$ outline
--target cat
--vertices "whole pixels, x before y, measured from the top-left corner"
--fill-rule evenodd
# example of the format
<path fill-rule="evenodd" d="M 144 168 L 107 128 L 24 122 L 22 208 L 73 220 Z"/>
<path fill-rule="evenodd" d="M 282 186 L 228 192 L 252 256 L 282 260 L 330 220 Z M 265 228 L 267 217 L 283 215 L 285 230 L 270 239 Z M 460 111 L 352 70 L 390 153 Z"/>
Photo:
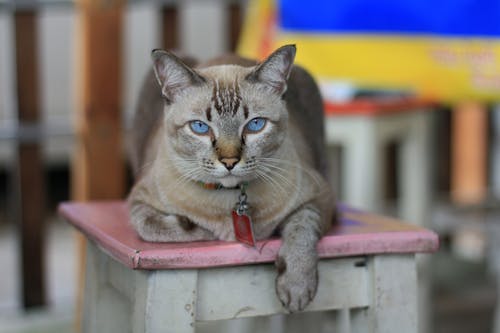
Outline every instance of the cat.
<path fill-rule="evenodd" d="M 152 51 L 153 68 L 143 86 L 133 125 L 132 164 L 137 178 L 128 198 L 131 222 L 142 239 L 153 242 L 181 242 L 211 240 L 235 241 L 232 214 L 236 203 L 243 198 L 244 210 L 252 219 L 254 236 L 258 241 L 279 233 L 282 239 L 282 245 L 275 263 L 277 269 L 276 288 L 277 295 L 283 306 L 291 312 L 302 311 L 315 296 L 318 280 L 316 244 L 334 222 L 334 201 L 326 175 L 327 166 L 325 154 L 323 122 L 323 106 L 319 90 L 312 77 L 302 68 L 293 64 L 296 52 L 296 45 L 285 45 L 273 52 L 267 59 L 260 63 L 233 55 L 219 58 L 194 67 L 192 61 L 185 62 L 170 52 L 159 50 Z"/>

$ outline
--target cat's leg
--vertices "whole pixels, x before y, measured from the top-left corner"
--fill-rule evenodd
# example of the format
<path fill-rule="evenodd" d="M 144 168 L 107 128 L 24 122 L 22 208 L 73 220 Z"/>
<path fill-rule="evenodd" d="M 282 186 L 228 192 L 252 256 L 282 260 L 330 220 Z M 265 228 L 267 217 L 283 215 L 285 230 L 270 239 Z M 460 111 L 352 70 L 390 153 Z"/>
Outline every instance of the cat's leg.
<path fill-rule="evenodd" d="M 288 218 L 282 229 L 282 244 L 275 264 L 277 268 L 278 274 L 276 280 L 276 291 L 281 302 L 289 311 L 294 312 L 303 310 L 315 296 L 318 283 L 318 272 L 317 268 L 318 260 L 316 247 L 317 243 L 321 236 L 321 226 L 322 220 L 318 209 L 311 204 L 303 207 Z"/>
<path fill-rule="evenodd" d="M 131 222 L 142 239 L 153 242 L 183 242 L 205 240 L 213 240 L 217 238 L 209 231 L 197 225 L 186 217 L 173 214 L 167 214 L 158 210 L 147 204 L 140 202 L 132 202 L 130 205 L 130 212 Z"/>

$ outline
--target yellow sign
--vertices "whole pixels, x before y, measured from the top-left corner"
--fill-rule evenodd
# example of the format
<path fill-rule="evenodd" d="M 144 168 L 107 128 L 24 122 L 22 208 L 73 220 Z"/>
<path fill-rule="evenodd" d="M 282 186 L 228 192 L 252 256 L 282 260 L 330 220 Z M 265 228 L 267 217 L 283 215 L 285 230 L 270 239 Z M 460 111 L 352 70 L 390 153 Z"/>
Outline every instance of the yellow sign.
<path fill-rule="evenodd" d="M 500 100 L 500 39 L 418 37 L 410 36 L 343 34 L 342 35 L 285 33 L 277 30 L 274 19 L 274 7 L 269 0 L 259 0 L 251 3 L 239 51 L 246 56 L 261 58 L 282 44 L 297 44 L 297 63 L 305 67 L 321 80 L 332 80 L 345 81 L 363 87 L 409 89 L 424 97 L 452 101 L 476 99 L 494 101 Z"/>

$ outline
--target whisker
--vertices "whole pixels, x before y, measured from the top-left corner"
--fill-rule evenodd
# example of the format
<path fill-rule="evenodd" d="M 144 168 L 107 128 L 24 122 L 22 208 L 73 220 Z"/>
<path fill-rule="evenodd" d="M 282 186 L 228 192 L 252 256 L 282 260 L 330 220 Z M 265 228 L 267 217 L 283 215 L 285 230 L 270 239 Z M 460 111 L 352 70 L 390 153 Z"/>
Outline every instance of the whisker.
<path fill-rule="evenodd" d="M 299 186 L 291 181 L 284 175 L 284 171 L 280 170 L 273 170 L 269 168 L 267 164 L 262 164 L 262 168 L 266 170 L 269 174 L 271 176 L 272 176 L 276 177 L 275 182 L 279 183 L 278 178 L 281 183 L 283 183 L 282 187 L 288 187 L 297 192 L 298 193 L 300 198 L 303 198 L 303 192 Z M 289 171 L 284 169 L 282 170 L 285 170 L 288 175 Z"/>
<path fill-rule="evenodd" d="M 189 181 L 195 181 L 197 177 L 198 178 L 203 175 L 202 171 L 199 167 L 195 166 L 191 166 L 188 168 L 184 168 L 184 172 L 181 174 L 179 178 L 177 178 L 175 182 L 168 186 L 170 190 L 170 188 L 176 188 L 179 186 L 183 185 Z"/>
<path fill-rule="evenodd" d="M 285 188 L 278 182 L 265 172 L 257 168 L 256 173 L 265 183 L 269 183 L 271 187 L 272 191 L 273 194 L 277 195 L 286 194 L 287 192 Z"/>
<path fill-rule="evenodd" d="M 259 159 L 260 163 L 264 164 L 270 168 L 276 169 L 281 171 L 279 172 L 283 172 L 288 169 L 283 166 L 289 166 L 296 169 L 301 171 L 308 179 L 316 184 L 318 195 L 322 195 L 324 193 L 328 191 L 328 184 L 326 184 L 324 179 L 322 178 L 320 174 L 314 171 L 304 167 L 299 163 L 283 159 L 273 158 L 269 158 L 265 157 Z"/>
<path fill-rule="evenodd" d="M 279 163 L 291 166 L 297 168 L 305 173 L 311 180 L 315 182 L 317 186 L 321 188 L 324 183 L 324 181 L 319 173 L 313 171 L 303 166 L 299 163 L 287 160 L 275 158 L 263 157 L 262 158 L 258 158 L 262 161 L 267 162 L 272 162 L 268 164 L 269 165 L 273 165 L 273 167 L 278 168 L 278 166 L 274 164 L 270 164 L 273 163 Z"/>

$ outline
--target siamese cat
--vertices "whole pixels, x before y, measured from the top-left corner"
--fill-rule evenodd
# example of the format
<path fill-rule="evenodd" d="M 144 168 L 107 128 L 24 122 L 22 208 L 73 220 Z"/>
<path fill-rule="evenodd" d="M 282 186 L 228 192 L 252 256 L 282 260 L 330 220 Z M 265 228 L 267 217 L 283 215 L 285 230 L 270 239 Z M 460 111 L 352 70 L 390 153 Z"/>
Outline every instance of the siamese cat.
<path fill-rule="evenodd" d="M 293 65 L 296 49 L 295 45 L 287 45 L 278 49 L 260 64 L 234 55 L 222 57 L 196 67 L 167 51 L 157 50 L 152 51 L 153 70 L 144 83 L 133 127 L 132 162 L 136 177 L 129 199 L 131 222 L 142 239 L 153 242 L 184 242 L 210 240 L 241 241 L 248 244 L 276 235 L 281 237 L 282 245 L 275 263 L 277 268 L 276 291 L 281 303 L 291 312 L 303 310 L 315 296 L 318 280 L 316 244 L 330 228 L 334 219 L 334 201 L 326 176 L 326 162 L 323 123 L 323 106 L 319 90 L 313 79 L 304 69 Z"/>

